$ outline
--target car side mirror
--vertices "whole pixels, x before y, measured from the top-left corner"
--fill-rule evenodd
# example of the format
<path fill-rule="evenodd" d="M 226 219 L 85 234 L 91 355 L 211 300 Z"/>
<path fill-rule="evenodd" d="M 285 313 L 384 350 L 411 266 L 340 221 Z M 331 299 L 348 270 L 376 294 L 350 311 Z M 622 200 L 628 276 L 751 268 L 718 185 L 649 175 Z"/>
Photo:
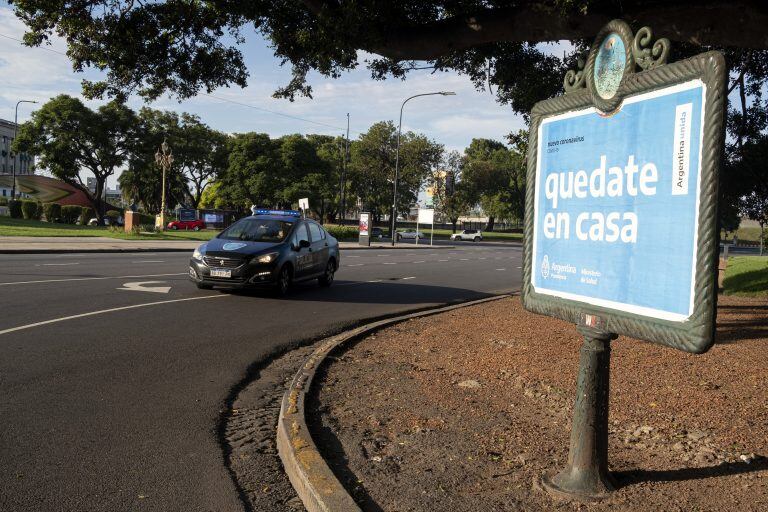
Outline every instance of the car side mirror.
<path fill-rule="evenodd" d="M 310 243 L 308 240 L 302 239 L 299 243 L 299 248 L 309 248 L 311 244 Z"/>

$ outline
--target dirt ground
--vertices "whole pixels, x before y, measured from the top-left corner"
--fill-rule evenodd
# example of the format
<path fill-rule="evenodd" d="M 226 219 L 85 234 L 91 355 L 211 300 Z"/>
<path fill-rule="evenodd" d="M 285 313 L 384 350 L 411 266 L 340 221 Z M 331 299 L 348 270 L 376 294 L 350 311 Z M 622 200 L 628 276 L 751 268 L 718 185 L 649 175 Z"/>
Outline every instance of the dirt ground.
<path fill-rule="evenodd" d="M 612 343 L 609 464 L 620 488 L 606 500 L 588 505 L 557 501 L 535 488 L 535 482 L 547 470 L 564 467 L 567 457 L 572 407 L 581 341 L 573 325 L 524 312 L 517 297 L 403 323 L 365 339 L 338 357 L 325 371 L 310 417 L 317 443 L 342 481 L 367 511 L 449 511 L 453 512 L 582 510 L 671 511 L 768 511 L 768 318 L 768 300 L 721 297 L 718 315 L 718 343 L 705 355 L 693 355 L 622 337 Z"/>

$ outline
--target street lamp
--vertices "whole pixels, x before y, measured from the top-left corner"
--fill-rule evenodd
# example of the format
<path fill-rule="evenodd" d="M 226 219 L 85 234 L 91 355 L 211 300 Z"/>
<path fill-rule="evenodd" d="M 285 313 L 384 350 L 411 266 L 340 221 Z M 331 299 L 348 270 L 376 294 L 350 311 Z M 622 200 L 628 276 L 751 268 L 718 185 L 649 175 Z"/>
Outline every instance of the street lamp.
<path fill-rule="evenodd" d="M 441 91 L 439 92 L 425 93 L 414 95 L 404 100 L 401 106 L 398 130 L 396 152 L 396 159 L 395 174 L 393 186 L 393 200 L 391 212 L 391 246 L 395 245 L 396 236 L 395 232 L 396 226 L 396 217 L 397 187 L 399 168 L 399 154 L 401 134 L 403 109 L 406 103 L 412 99 L 423 96 L 437 95 L 448 96 L 454 95 L 457 93 L 450 91 Z M 418 236 L 418 228 L 417 230 L 417 238 Z"/>
<path fill-rule="evenodd" d="M 156 226 L 159 226 L 163 231 L 165 228 L 166 194 L 166 175 L 170 168 L 174 160 L 171 150 L 165 139 L 164 140 L 160 147 L 155 154 L 155 161 L 162 169 L 162 183 L 161 206 L 161 210 L 156 219 Z"/>
<path fill-rule="evenodd" d="M 37 104 L 37 101 L 27 100 L 21 100 L 16 103 L 15 109 L 14 132 L 14 137 L 12 143 L 14 142 L 17 137 L 18 127 L 18 108 L 19 104 L 24 103 L 32 103 Z M 13 176 L 11 196 L 11 200 L 15 200 L 16 184 L 16 152 L 14 152 L 13 159 L 13 163 L 12 168 Z"/>

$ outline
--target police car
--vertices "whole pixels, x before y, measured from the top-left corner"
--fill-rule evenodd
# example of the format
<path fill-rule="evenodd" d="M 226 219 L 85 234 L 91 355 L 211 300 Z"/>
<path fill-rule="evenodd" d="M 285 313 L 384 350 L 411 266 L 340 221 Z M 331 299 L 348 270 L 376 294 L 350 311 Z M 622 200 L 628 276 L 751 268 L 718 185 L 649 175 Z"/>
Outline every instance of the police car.
<path fill-rule="evenodd" d="M 340 262 L 339 246 L 337 240 L 315 221 L 302 218 L 298 211 L 255 209 L 253 215 L 239 220 L 195 250 L 189 264 L 189 277 L 200 289 L 210 289 L 214 287 L 236 288 L 257 287 L 273 287 L 279 295 L 285 294 L 292 283 L 317 279 L 321 286 L 331 286 Z"/>

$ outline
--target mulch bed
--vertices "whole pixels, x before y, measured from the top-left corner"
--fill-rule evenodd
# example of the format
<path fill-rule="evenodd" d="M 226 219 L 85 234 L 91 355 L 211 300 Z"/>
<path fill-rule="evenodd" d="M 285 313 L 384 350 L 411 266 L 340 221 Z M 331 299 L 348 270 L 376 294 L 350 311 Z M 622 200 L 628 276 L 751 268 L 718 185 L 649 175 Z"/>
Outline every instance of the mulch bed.
<path fill-rule="evenodd" d="M 537 489 L 534 482 L 547 470 L 563 467 L 567 459 L 572 406 L 581 340 L 573 325 L 524 311 L 517 297 L 399 324 L 360 341 L 326 368 L 316 394 L 310 420 L 318 443 L 334 470 L 365 510 L 406 511 L 606 510 L 669 511 L 768 510 L 768 361 L 768 300 L 721 297 L 718 315 L 718 343 L 705 355 L 692 355 L 624 337 L 612 342 L 609 466 L 622 487 L 607 499 L 589 506 L 555 500 Z"/>

